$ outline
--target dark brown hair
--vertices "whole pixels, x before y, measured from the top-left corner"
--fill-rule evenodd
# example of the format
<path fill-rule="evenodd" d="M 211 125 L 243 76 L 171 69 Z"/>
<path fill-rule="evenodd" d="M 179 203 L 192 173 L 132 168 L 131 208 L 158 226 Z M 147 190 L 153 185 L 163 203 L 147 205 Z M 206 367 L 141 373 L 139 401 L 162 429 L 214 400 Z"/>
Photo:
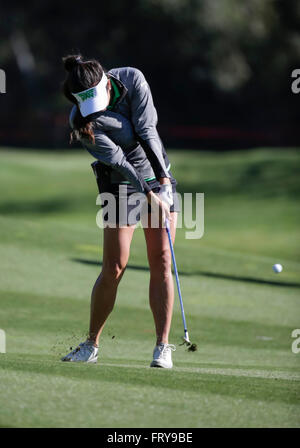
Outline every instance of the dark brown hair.
<path fill-rule="evenodd" d="M 94 60 L 83 61 L 83 57 L 80 54 L 76 55 L 69 55 L 62 58 L 67 75 L 63 85 L 63 92 L 67 99 L 77 105 L 77 102 L 72 93 L 77 93 L 92 87 L 98 84 L 102 78 L 104 71 L 101 65 L 98 61 Z M 95 138 L 93 130 L 93 123 L 89 117 L 82 117 L 78 107 L 74 119 L 74 128 L 70 135 L 70 143 L 75 139 L 86 138 L 94 143 L 95 142 Z"/>

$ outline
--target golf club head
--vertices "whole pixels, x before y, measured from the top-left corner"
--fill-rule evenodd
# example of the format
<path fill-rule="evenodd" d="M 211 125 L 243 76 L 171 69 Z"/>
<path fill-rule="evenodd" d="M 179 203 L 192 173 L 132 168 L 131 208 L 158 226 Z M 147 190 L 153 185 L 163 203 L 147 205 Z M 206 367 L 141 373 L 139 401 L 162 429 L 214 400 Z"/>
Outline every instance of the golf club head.
<path fill-rule="evenodd" d="M 191 341 L 190 343 L 188 332 L 186 330 L 185 335 L 183 338 L 184 343 L 188 344 L 186 345 L 191 345 Z"/>

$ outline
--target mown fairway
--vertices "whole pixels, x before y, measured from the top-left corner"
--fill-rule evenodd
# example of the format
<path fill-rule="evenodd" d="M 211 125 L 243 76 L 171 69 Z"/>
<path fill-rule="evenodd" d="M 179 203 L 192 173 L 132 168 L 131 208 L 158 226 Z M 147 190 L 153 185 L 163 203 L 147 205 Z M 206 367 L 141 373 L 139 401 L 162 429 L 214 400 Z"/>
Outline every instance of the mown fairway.
<path fill-rule="evenodd" d="M 61 363 L 59 358 L 84 339 L 88 326 L 90 291 L 101 266 L 102 231 L 96 227 L 96 183 L 90 167 L 92 160 L 84 151 L 47 152 L 1 149 L 0 154 L 0 295 L 0 327 L 6 331 L 7 354 L 0 353 L 0 426 L 25 427 L 300 427 L 300 354 L 291 353 L 292 330 L 300 327 L 300 233 L 299 229 L 300 151 L 280 149 L 218 153 L 183 151 L 169 151 L 173 173 L 177 178 L 180 192 L 205 192 L 205 235 L 199 240 L 185 240 L 185 229 L 179 229 L 175 248 L 191 341 L 198 344 L 198 352 L 190 353 L 180 344 L 183 333 L 178 298 L 176 293 L 171 342 L 177 345 L 173 371 L 149 368 L 155 339 L 152 317 L 148 304 L 148 273 L 143 231 L 137 228 L 133 241 L 130 262 L 121 284 L 115 309 L 108 322 L 101 341 L 100 360 L 96 366 Z M 283 264 L 284 271 L 277 276 L 271 269 L 275 262 Z"/>

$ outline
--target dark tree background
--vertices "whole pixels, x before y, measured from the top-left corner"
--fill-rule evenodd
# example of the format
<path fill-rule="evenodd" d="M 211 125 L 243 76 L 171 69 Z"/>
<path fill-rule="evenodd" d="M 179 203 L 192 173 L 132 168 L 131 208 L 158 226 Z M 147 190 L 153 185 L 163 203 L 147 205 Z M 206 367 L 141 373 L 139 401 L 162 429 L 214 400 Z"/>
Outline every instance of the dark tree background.
<path fill-rule="evenodd" d="M 119 0 L 100 2 L 53 1 L 4 2 L 1 7 L 0 50 L 0 68 L 5 70 L 7 78 L 7 93 L 0 95 L 1 126 L 0 131 L 1 145 L 64 147 L 68 145 L 67 115 L 70 107 L 61 94 L 61 85 L 64 75 L 61 56 L 79 50 L 85 57 L 97 57 L 106 69 L 119 66 L 134 66 L 142 70 L 150 84 L 159 116 L 159 130 L 167 145 L 177 146 L 226 148 L 260 145 L 297 145 L 300 135 L 297 124 L 300 96 L 291 92 L 292 70 L 300 67 L 300 2 L 292 0 Z"/>

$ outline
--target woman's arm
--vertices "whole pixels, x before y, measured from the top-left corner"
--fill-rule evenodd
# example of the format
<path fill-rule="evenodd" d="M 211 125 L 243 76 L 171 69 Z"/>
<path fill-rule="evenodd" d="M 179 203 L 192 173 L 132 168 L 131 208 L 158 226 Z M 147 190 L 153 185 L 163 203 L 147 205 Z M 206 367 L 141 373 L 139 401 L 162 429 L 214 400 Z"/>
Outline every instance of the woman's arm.
<path fill-rule="evenodd" d="M 154 193 L 146 182 L 135 169 L 126 159 L 125 155 L 120 147 L 115 144 L 107 135 L 100 131 L 95 131 L 95 145 L 90 143 L 87 141 L 82 142 L 85 147 L 94 157 L 103 163 L 117 170 L 133 184 L 139 192 L 141 192 L 145 194 L 149 203 L 156 207 L 159 212 L 160 222 L 164 223 L 166 218 L 170 220 L 171 219 L 170 214 L 169 207 Z"/>
<path fill-rule="evenodd" d="M 86 148 L 91 155 L 103 163 L 113 168 L 121 173 L 138 191 L 146 194 L 152 190 L 136 170 L 130 162 L 128 162 L 122 149 L 109 138 L 105 133 L 98 129 L 94 129 L 95 144 L 84 138 L 81 141 L 82 145 Z M 77 110 L 77 106 L 72 107 L 69 118 L 69 123 L 72 129 L 74 129 L 74 121 Z"/>
<path fill-rule="evenodd" d="M 140 143 L 147 155 L 157 179 L 161 181 L 161 183 L 169 183 L 170 176 L 165 163 L 161 141 L 156 128 L 157 122 L 157 113 L 153 103 L 152 95 L 148 84 L 142 72 L 137 69 L 133 69 L 134 73 L 133 81 L 134 87 L 131 96 L 131 119 Z"/>
<path fill-rule="evenodd" d="M 85 139 L 82 139 L 82 143 L 87 150 L 97 159 L 121 173 L 138 191 L 146 194 L 151 191 L 150 187 L 142 177 L 136 170 L 133 165 L 128 162 L 124 153 L 120 146 L 116 145 L 106 134 L 98 130 L 95 130 L 95 144 L 92 143 Z"/>

